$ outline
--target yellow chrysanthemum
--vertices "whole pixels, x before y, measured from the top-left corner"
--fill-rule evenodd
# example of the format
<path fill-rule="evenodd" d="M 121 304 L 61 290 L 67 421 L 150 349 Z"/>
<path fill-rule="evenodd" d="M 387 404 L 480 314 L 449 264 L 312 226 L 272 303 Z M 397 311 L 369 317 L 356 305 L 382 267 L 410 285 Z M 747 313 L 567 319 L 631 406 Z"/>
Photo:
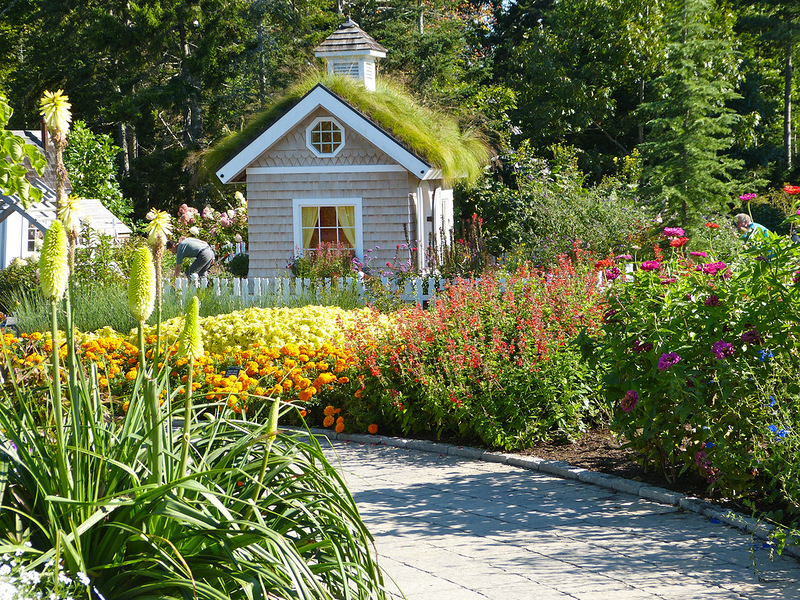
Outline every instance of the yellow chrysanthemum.
<path fill-rule="evenodd" d="M 72 116 L 70 111 L 71 105 L 68 101 L 68 97 L 64 95 L 62 89 L 55 92 L 45 91 L 40 103 L 40 114 L 44 117 L 47 128 L 52 134 L 66 136 L 69 130 Z"/>
<path fill-rule="evenodd" d="M 135 251 L 133 258 L 128 288 L 128 298 L 129 310 L 136 320 L 142 323 L 148 319 L 155 306 L 156 288 L 156 278 L 155 269 L 151 252 L 148 247 L 142 246 Z"/>
<path fill-rule="evenodd" d="M 40 285 L 44 298 L 51 301 L 61 299 L 67 287 L 69 274 L 67 238 L 63 224 L 56 219 L 51 225 L 45 235 L 39 264 L 40 274 Z"/>

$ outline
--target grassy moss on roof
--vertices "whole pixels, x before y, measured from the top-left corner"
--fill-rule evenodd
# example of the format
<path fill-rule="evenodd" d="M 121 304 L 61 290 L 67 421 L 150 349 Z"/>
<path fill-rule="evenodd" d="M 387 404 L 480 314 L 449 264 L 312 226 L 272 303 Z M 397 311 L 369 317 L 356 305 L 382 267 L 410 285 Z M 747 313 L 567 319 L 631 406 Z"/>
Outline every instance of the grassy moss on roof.
<path fill-rule="evenodd" d="M 473 181 L 480 175 L 489 157 L 489 150 L 483 136 L 475 129 L 462 130 L 451 115 L 424 106 L 414 99 L 398 84 L 382 78 L 378 81 L 376 92 L 366 92 L 362 84 L 351 78 L 314 73 L 293 86 L 269 108 L 258 114 L 241 130 L 222 139 L 205 153 L 203 159 L 204 170 L 213 173 L 290 109 L 317 84 L 321 83 L 396 137 L 414 152 L 442 171 L 446 181 L 461 178 Z"/>

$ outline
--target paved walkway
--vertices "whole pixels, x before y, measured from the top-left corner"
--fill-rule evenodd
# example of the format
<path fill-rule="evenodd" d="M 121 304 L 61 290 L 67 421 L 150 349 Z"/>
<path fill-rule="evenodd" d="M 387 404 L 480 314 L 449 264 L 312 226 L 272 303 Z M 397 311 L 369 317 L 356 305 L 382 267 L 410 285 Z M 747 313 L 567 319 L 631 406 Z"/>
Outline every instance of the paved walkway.
<path fill-rule="evenodd" d="M 800 564 L 794 557 L 776 555 L 770 562 L 770 549 L 752 535 L 712 518 L 675 506 L 617 490 L 495 462 L 449 454 L 445 445 L 426 445 L 431 452 L 353 441 L 334 441 L 329 443 L 329 459 L 339 465 L 374 538 L 379 561 L 395 583 L 390 585 L 394 593 L 399 586 L 409 600 L 681 600 L 699 599 L 800 600 Z M 508 455 L 496 455 L 488 460 L 508 461 Z"/>

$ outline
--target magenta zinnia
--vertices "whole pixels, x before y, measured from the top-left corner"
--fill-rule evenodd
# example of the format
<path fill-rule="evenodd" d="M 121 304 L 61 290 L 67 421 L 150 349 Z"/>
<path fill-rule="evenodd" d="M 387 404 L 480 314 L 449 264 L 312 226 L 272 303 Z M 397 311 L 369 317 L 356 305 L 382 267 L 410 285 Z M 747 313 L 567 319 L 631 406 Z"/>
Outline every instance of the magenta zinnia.
<path fill-rule="evenodd" d="M 663 235 L 667 237 L 681 237 L 685 235 L 685 231 L 681 228 L 677 227 L 668 227 L 663 229 Z"/>
<path fill-rule="evenodd" d="M 621 409 L 625 412 L 630 412 L 634 409 L 638 402 L 639 397 L 637 392 L 629 389 L 623 397 L 620 402 Z"/>
<path fill-rule="evenodd" d="M 661 269 L 661 262 L 654 260 L 652 261 L 646 261 L 641 264 L 641 269 L 645 271 L 653 271 Z"/>
<path fill-rule="evenodd" d="M 675 365 L 681 361 L 681 356 L 674 352 L 662 354 L 659 359 L 658 368 L 660 371 L 664 371 Z"/>
<path fill-rule="evenodd" d="M 723 360 L 727 357 L 733 355 L 734 351 L 733 345 L 723 340 L 720 340 L 712 344 L 712 350 L 717 360 Z"/>

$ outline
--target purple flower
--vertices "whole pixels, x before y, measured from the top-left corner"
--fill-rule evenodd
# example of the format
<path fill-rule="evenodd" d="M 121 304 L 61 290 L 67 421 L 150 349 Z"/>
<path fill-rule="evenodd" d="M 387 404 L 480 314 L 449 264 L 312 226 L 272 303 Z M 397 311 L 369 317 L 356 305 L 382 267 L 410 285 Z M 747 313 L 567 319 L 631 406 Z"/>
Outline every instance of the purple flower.
<path fill-rule="evenodd" d="M 721 302 L 718 296 L 712 294 L 706 298 L 704 302 L 705 306 L 712 307 L 720 306 Z"/>
<path fill-rule="evenodd" d="M 652 343 L 645 341 L 635 340 L 632 345 L 632 351 L 636 354 L 650 351 L 653 347 Z"/>
<path fill-rule="evenodd" d="M 755 327 L 753 327 L 746 331 L 741 334 L 741 340 L 747 344 L 756 345 L 760 345 L 763 341 L 759 333 Z"/>
<path fill-rule="evenodd" d="M 685 235 L 685 231 L 681 228 L 677 227 L 668 227 L 663 229 L 663 235 L 667 237 L 682 237 Z"/>
<path fill-rule="evenodd" d="M 692 256 L 697 257 L 707 258 L 707 253 L 702 251 L 694 251 L 690 252 L 691 257 Z"/>
<path fill-rule="evenodd" d="M 663 285 L 667 285 L 675 282 L 678 280 L 674 277 L 662 277 L 660 280 L 660 284 Z"/>
<path fill-rule="evenodd" d="M 703 264 L 695 266 L 695 269 L 709 275 L 716 275 L 720 271 L 724 270 L 728 266 L 723 262 L 716 262 L 712 263 Z"/>
<path fill-rule="evenodd" d="M 638 402 L 639 397 L 637 392 L 630 390 L 626 392 L 626 393 L 621 400 L 620 405 L 621 409 L 625 412 L 630 412 L 634 409 Z"/>
<path fill-rule="evenodd" d="M 653 260 L 654 261 L 646 261 L 641 264 L 641 269 L 645 271 L 653 271 L 661 269 L 661 263 L 657 261 Z"/>
<path fill-rule="evenodd" d="M 681 361 L 681 357 L 677 353 L 672 352 L 668 353 L 663 353 L 659 359 L 658 368 L 660 371 L 664 371 L 675 365 Z"/>
<path fill-rule="evenodd" d="M 712 350 L 717 360 L 724 360 L 725 358 L 733 355 L 734 351 L 733 345 L 723 340 L 720 340 L 712 344 Z"/>
<path fill-rule="evenodd" d="M 620 269 L 615 267 L 611 269 L 606 269 L 605 274 L 606 279 L 611 281 L 616 279 L 620 277 L 621 273 Z"/>

